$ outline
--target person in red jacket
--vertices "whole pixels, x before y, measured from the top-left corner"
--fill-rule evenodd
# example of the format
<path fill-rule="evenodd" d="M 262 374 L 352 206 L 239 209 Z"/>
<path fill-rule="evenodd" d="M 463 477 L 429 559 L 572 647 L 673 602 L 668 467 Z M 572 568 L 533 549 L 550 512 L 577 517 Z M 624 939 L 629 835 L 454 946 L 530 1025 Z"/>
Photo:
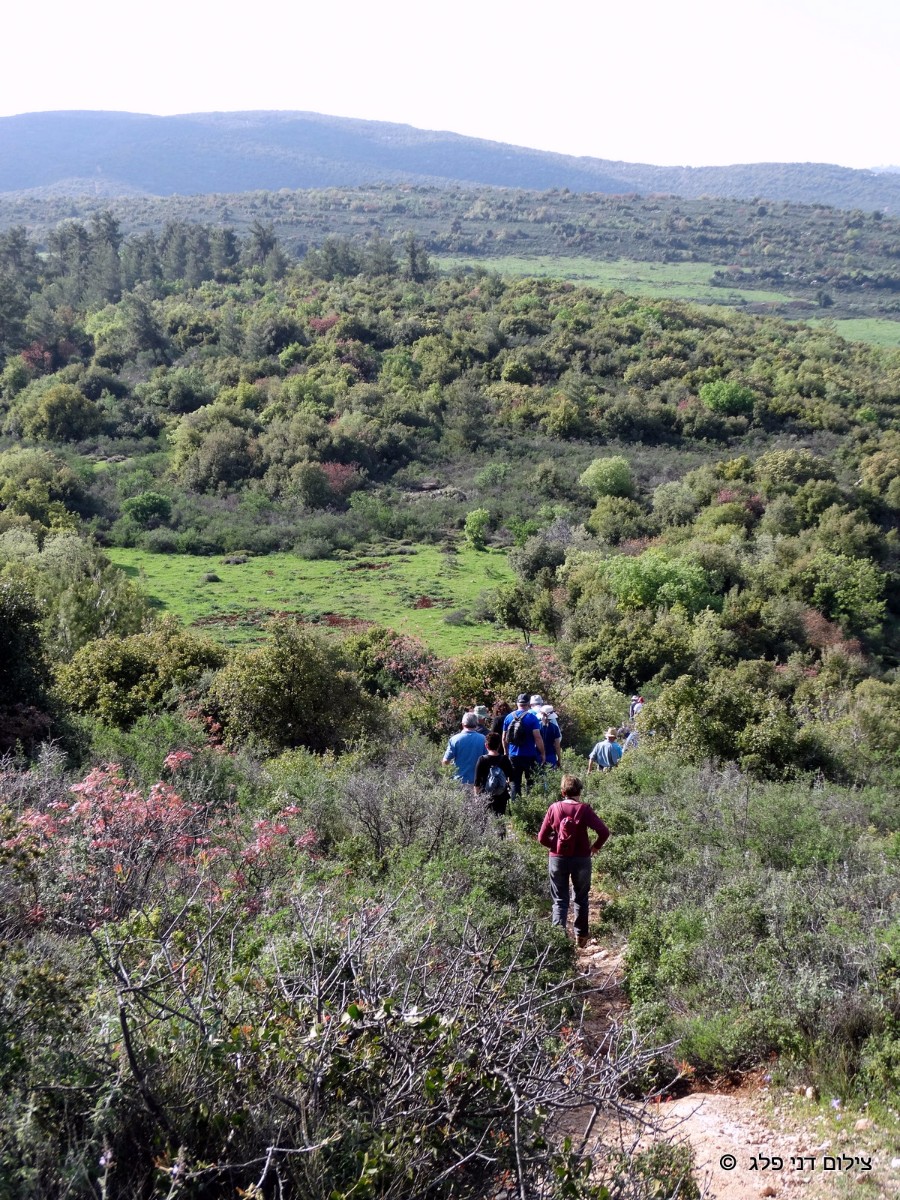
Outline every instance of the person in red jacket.
<path fill-rule="evenodd" d="M 570 885 L 574 894 L 574 925 L 579 947 L 588 945 L 589 911 L 589 896 L 592 869 L 591 858 L 610 838 L 610 830 L 589 804 L 581 801 L 582 782 L 574 776 L 564 776 L 561 785 L 562 799 L 552 804 L 545 815 L 537 840 L 549 850 L 549 877 L 553 904 L 552 923 L 565 929 L 569 905 Z M 596 839 L 591 845 L 590 830 L 597 834 Z"/>

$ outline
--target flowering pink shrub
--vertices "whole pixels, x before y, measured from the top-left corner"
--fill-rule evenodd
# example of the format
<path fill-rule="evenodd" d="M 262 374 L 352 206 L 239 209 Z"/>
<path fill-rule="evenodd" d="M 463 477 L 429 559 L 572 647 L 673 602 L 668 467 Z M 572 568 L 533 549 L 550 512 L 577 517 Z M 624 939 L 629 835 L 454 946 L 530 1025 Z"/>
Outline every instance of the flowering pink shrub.
<path fill-rule="evenodd" d="M 325 334 L 337 324 L 340 318 L 338 314 L 331 314 L 321 317 L 311 317 L 309 320 L 309 325 L 314 332 L 319 335 Z"/>
<path fill-rule="evenodd" d="M 0 845 L 0 868 L 10 862 L 16 886 L 3 888 L 3 900 L 31 925 L 50 921 L 61 928 L 89 928 L 122 917 L 133 910 L 182 904 L 189 895 L 201 894 L 211 903 L 220 903 L 225 880 L 233 892 L 237 877 L 228 870 L 242 863 L 256 868 L 249 880 L 238 880 L 239 885 L 259 892 L 281 878 L 291 878 L 297 851 L 312 857 L 318 844 L 315 832 L 307 828 L 298 807 L 288 805 L 271 820 L 258 820 L 249 832 L 237 811 L 216 811 L 160 780 L 144 791 L 123 775 L 120 765 L 110 764 L 93 770 L 64 797 L 23 808 L 15 818 L 4 823 Z M 175 751 L 165 758 L 165 767 L 174 773 L 194 760 L 189 751 Z"/>
<path fill-rule="evenodd" d="M 319 466 L 326 479 L 328 486 L 335 496 L 342 497 L 358 489 L 363 484 L 363 477 L 357 463 L 320 462 Z"/>

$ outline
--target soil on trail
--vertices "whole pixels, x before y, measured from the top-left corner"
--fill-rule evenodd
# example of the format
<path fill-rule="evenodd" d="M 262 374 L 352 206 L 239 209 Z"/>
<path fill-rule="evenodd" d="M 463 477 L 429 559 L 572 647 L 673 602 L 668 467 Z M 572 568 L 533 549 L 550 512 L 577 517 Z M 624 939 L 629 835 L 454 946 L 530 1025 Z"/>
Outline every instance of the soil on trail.
<path fill-rule="evenodd" d="M 635 1143 L 646 1146 L 661 1136 L 671 1141 L 689 1143 L 694 1153 L 695 1177 L 705 1200 L 754 1200 L 758 1197 L 805 1197 L 809 1200 L 827 1200 L 838 1195 L 835 1176 L 823 1174 L 824 1156 L 841 1153 L 808 1131 L 778 1126 L 778 1109 L 770 1109 L 768 1093 L 763 1078 L 755 1077 L 739 1089 L 696 1091 L 655 1106 L 658 1119 L 653 1121 L 654 1128 Z M 583 1026 L 585 1042 L 598 1046 L 608 1035 L 611 1028 L 620 1024 L 629 1004 L 623 987 L 625 946 L 613 947 L 592 939 L 587 946 L 576 951 L 579 974 L 592 991 L 589 1011 Z M 875 1173 L 853 1174 L 851 1180 L 859 1183 L 855 1193 L 864 1198 L 886 1194 L 876 1185 Z M 790 1159 L 808 1164 L 811 1156 L 815 1161 L 815 1171 L 795 1169 Z M 782 1159 L 782 1169 L 763 1168 L 763 1161 Z M 604 903 L 604 896 L 592 896 L 593 912 Z"/>

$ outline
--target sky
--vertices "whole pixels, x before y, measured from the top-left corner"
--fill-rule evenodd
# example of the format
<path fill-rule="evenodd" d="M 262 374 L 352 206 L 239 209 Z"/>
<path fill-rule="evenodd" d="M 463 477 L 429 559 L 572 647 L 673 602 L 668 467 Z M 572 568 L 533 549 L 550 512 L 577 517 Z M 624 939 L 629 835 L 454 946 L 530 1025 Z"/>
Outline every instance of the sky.
<path fill-rule="evenodd" d="M 861 167 L 900 165 L 900 103 L 896 69 L 900 53 L 900 2 L 891 0 L 688 0 L 543 0 L 380 0 L 279 4 L 264 0 L 233 7 L 194 0 L 92 0 L 86 5 L 39 0 L 38 6 L 12 4 L 3 19 L 6 49 L 0 81 L 0 115 L 69 109 L 97 109 L 162 114 L 246 110 L 297 110 L 410 124 L 564 153 L 663 165 L 723 165 L 740 162 L 814 161 Z"/>

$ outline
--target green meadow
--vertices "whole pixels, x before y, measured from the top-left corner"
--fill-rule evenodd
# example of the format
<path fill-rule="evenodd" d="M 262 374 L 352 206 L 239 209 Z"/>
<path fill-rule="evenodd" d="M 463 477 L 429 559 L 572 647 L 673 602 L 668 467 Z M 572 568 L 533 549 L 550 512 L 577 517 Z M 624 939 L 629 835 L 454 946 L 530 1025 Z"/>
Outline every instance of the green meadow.
<path fill-rule="evenodd" d="M 475 603 L 481 595 L 513 577 L 503 551 L 449 550 L 427 545 L 381 547 L 379 552 L 326 560 L 308 560 L 289 553 L 276 553 L 228 564 L 223 558 L 173 554 L 155 554 L 133 549 L 110 549 L 109 558 L 137 582 L 158 609 L 177 615 L 186 625 L 196 626 L 230 644 L 256 639 L 272 614 L 291 614 L 312 622 L 339 623 L 343 619 L 371 621 L 421 638 L 438 654 L 449 657 L 473 646 L 509 638 L 492 624 L 469 617 Z"/>
<path fill-rule="evenodd" d="M 436 258 L 436 262 L 448 270 L 463 266 L 482 266 L 505 276 L 520 277 L 547 276 L 607 288 L 616 288 L 630 293 L 724 304 L 737 300 L 746 302 L 782 304 L 791 303 L 794 298 L 784 293 L 735 287 L 717 287 L 710 284 L 711 276 L 722 267 L 708 262 L 665 263 L 622 259 L 614 261 L 602 261 L 586 256 L 571 257 L 546 255 L 533 257 L 499 256 L 488 259 L 462 256 Z"/>
<path fill-rule="evenodd" d="M 453 269 L 463 266 L 484 266 L 503 275 L 515 277 L 547 276 L 599 287 L 620 289 L 629 294 L 677 299 L 730 306 L 741 304 L 797 305 L 803 298 L 770 290 L 712 286 L 710 279 L 722 266 L 706 262 L 663 263 L 632 260 L 601 261 L 587 256 L 558 257 L 547 255 L 533 257 L 499 256 L 488 259 L 462 256 L 436 258 L 443 268 Z M 811 318 L 802 318 L 810 325 L 825 324 L 846 339 L 892 348 L 900 346 L 900 322 L 884 318 Z M 789 319 L 801 319 L 794 313 L 788 313 Z"/>
<path fill-rule="evenodd" d="M 824 318 L 814 318 L 807 321 L 810 325 L 827 327 L 848 340 L 866 342 L 873 345 L 889 348 L 900 348 L 900 322 L 884 318 L 851 318 L 831 320 Z"/>

